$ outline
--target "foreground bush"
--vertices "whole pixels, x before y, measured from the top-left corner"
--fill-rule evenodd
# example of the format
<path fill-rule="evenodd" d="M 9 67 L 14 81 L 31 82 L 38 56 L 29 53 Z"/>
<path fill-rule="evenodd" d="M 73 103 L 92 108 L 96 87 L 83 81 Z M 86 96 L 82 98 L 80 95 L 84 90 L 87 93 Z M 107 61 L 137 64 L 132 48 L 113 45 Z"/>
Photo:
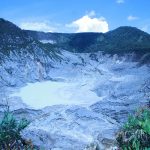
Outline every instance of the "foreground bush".
<path fill-rule="evenodd" d="M 0 150 L 24 150 L 33 149 L 32 143 L 29 141 L 25 141 L 25 140 L 21 138 L 20 132 L 25 128 L 26 128 L 29 123 L 26 119 L 23 119 L 19 121 L 17 121 L 13 115 L 9 110 L 9 106 L 4 113 L 4 115 L 2 119 L 0 121 Z"/>
<path fill-rule="evenodd" d="M 150 110 L 147 108 L 146 108 L 138 111 L 135 115 L 136 116 L 130 116 L 127 123 L 123 126 L 123 128 L 119 133 L 117 136 L 117 141 L 120 149 L 123 150 L 150 150 Z"/>

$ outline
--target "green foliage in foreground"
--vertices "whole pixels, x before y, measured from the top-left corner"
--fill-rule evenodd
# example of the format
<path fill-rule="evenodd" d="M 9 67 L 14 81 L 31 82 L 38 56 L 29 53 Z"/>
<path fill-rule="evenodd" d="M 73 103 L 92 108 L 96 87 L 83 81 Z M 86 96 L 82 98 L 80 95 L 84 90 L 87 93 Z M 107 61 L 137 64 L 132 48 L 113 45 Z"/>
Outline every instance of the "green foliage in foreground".
<path fill-rule="evenodd" d="M 27 127 L 29 123 L 26 119 L 23 119 L 19 121 L 17 121 L 13 115 L 9 110 L 9 106 L 4 113 L 4 115 L 2 119 L 0 121 L 0 149 L 3 150 L 13 150 L 20 149 L 24 150 L 33 149 L 32 143 L 30 141 L 26 141 L 23 139 L 22 138 L 20 133 L 23 129 Z"/>
<path fill-rule="evenodd" d="M 119 147 L 122 150 L 150 150 L 150 110 L 147 108 L 136 111 L 138 112 L 134 115 L 136 116 L 130 116 L 127 123 L 123 126 L 123 128 L 119 133 L 117 136 L 117 140 Z"/>

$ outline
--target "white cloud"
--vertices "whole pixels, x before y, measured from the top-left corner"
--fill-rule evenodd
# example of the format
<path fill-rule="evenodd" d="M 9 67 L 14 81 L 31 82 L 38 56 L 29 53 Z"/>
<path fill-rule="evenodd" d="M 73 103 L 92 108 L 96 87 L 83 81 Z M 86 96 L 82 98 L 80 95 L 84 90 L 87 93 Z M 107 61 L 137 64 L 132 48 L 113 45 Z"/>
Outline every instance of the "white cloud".
<path fill-rule="evenodd" d="M 124 0 L 116 0 L 116 3 L 121 4 L 125 2 Z"/>
<path fill-rule="evenodd" d="M 86 13 L 88 16 L 92 17 L 96 15 L 95 11 L 93 9 L 92 11 Z"/>
<path fill-rule="evenodd" d="M 105 18 L 103 17 L 96 17 L 96 14 L 94 10 L 90 11 L 87 11 L 85 15 L 82 17 L 78 19 L 73 21 L 73 22 L 67 24 L 63 24 L 53 23 L 53 24 L 47 20 L 41 21 L 27 21 L 29 20 L 23 21 L 19 24 L 20 28 L 27 30 L 43 31 L 46 32 L 60 32 L 64 33 L 77 32 L 107 32 L 109 29 L 108 24 Z"/>
<path fill-rule="evenodd" d="M 150 25 L 146 25 L 142 28 L 140 29 L 144 31 L 147 32 L 148 32 L 149 26 Z"/>
<path fill-rule="evenodd" d="M 135 16 L 130 15 L 130 16 L 127 17 L 127 20 L 130 21 L 138 20 L 139 18 Z"/>
<path fill-rule="evenodd" d="M 95 15 L 95 12 L 93 11 L 90 13 L 89 13 L 86 15 L 74 21 L 70 24 L 67 24 L 66 27 L 74 28 L 75 30 L 75 32 L 103 32 L 103 33 L 108 31 L 109 29 L 108 24 L 105 18 L 104 17 L 96 18 L 97 17 L 93 18 L 90 16 L 93 15 L 91 16 Z"/>
<path fill-rule="evenodd" d="M 22 29 L 31 30 L 39 31 L 50 32 L 54 32 L 55 30 L 55 28 L 51 27 L 48 23 L 44 22 L 22 22 L 20 25 L 20 26 Z"/>

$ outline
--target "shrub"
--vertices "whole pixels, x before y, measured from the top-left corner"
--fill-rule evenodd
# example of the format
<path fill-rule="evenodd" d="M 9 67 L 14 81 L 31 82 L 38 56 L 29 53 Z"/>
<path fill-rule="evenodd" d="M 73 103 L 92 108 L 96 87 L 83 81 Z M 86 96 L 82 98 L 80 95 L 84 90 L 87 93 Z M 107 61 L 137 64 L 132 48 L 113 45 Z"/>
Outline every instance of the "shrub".
<path fill-rule="evenodd" d="M 21 134 L 20 134 L 23 129 L 27 127 L 29 123 L 26 119 L 22 119 L 19 121 L 18 122 L 10 111 L 8 106 L 7 108 L 4 112 L 3 118 L 0 121 L 0 149 L 3 150 L 11 150 L 22 149 L 20 150 L 29 149 L 33 149 L 32 142 L 22 139 Z"/>
<path fill-rule="evenodd" d="M 119 147 L 122 150 L 150 150 L 150 110 L 147 108 L 137 111 L 136 114 L 133 116 L 129 116 L 127 123 L 123 126 L 123 129 L 119 132 L 117 136 L 117 140 Z"/>

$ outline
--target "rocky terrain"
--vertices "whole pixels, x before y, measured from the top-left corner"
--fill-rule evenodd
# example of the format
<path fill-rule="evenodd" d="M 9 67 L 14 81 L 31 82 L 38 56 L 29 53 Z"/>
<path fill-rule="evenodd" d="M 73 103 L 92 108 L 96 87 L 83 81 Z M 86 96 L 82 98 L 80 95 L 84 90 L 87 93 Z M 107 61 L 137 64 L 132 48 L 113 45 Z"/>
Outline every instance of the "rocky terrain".
<path fill-rule="evenodd" d="M 128 114 L 133 113 L 136 108 L 143 105 L 148 102 L 149 93 L 150 71 L 149 67 L 150 45 L 150 35 L 133 27 L 122 27 L 104 34 L 100 33 L 85 33 L 73 34 L 51 33 L 45 33 L 33 31 L 28 31 L 22 30 L 15 25 L 3 19 L 0 19 L 0 95 L 1 93 L 0 109 L 2 114 L 6 104 L 8 103 L 11 109 L 17 118 L 25 117 L 31 121 L 30 126 L 23 131 L 22 136 L 33 141 L 34 144 L 44 149 L 61 150 L 81 150 L 91 143 L 97 143 L 101 149 L 105 150 L 113 145 L 115 134 L 118 129 L 127 118 Z M 52 100 L 48 99 L 44 105 L 42 105 L 42 100 L 35 101 L 29 100 L 21 96 L 14 95 L 14 93 L 18 93 L 24 88 L 29 86 L 28 82 L 34 86 L 38 81 L 41 85 L 44 83 L 57 85 L 54 91 L 50 91 Z M 61 99 L 59 103 L 55 102 L 55 95 Z M 37 92 L 31 92 L 31 97 Z"/>

